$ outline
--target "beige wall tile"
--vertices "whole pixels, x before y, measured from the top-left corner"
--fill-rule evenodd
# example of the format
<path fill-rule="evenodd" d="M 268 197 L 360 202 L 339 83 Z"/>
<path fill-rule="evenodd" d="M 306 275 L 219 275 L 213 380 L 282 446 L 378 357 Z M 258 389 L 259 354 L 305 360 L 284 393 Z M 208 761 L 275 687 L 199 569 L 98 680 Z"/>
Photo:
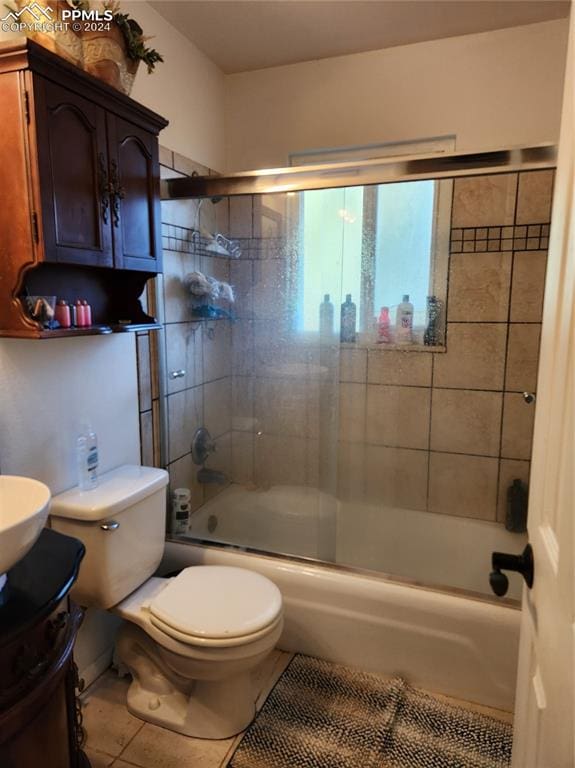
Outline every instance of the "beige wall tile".
<path fill-rule="evenodd" d="M 375 384 L 405 385 L 426 387 L 431 386 L 432 357 L 430 353 L 417 353 L 408 351 L 378 350 L 369 350 L 368 367 L 368 383 Z"/>
<path fill-rule="evenodd" d="M 463 321 L 480 322 L 506 322 L 508 318 L 509 288 L 511 276 L 511 267 L 512 253 L 455 254 L 451 255 L 447 317 L 449 322 Z"/>
<path fill-rule="evenodd" d="M 201 256 L 201 270 L 205 275 L 210 276 L 220 281 L 229 282 L 230 278 L 230 260 L 226 258 L 211 256 Z"/>
<path fill-rule="evenodd" d="M 516 221 L 517 225 L 549 222 L 551 218 L 551 206 L 554 174 L 553 170 L 543 170 L 519 173 L 519 183 Z"/>
<path fill-rule="evenodd" d="M 204 483 L 204 500 L 207 501 L 221 493 L 232 481 L 232 448 L 231 431 L 215 439 L 216 449 L 208 458 L 206 462 L 206 467 L 221 472 L 226 477 L 226 484 L 212 483 Z"/>
<path fill-rule="evenodd" d="M 204 404 L 204 426 L 208 429 L 213 439 L 223 434 L 231 431 L 232 417 L 232 395 L 231 378 L 227 378 L 219 379 L 205 384 L 203 388 Z"/>
<path fill-rule="evenodd" d="M 250 433 L 233 431 L 232 434 L 232 476 L 233 482 L 244 484 L 249 484 L 253 483 L 254 477 L 254 435 Z"/>
<path fill-rule="evenodd" d="M 220 200 L 215 205 L 215 228 L 217 232 L 228 236 L 230 227 L 230 198 L 227 197 Z"/>
<path fill-rule="evenodd" d="M 338 447 L 337 497 L 342 501 L 362 503 L 365 497 L 365 485 L 366 463 L 365 459 L 367 446 L 363 443 L 355 443 L 339 442 Z"/>
<path fill-rule="evenodd" d="M 510 391 L 535 391 L 537 383 L 539 344 L 541 328 L 540 324 L 525 324 L 511 323 L 509 329 L 505 390 Z"/>
<path fill-rule="evenodd" d="M 219 320 L 218 321 L 203 323 L 202 328 L 203 364 L 203 381 L 207 382 L 224 377 L 229 377 L 232 372 L 232 332 L 230 320 Z"/>
<path fill-rule="evenodd" d="M 115 673 L 110 672 L 105 674 L 94 683 L 84 696 L 82 709 L 83 723 L 87 733 L 87 745 L 90 750 L 97 750 L 113 756 L 119 756 L 123 749 L 142 727 L 142 721 L 130 714 L 126 706 L 126 697 L 129 684 L 126 679 L 119 679 Z"/>
<path fill-rule="evenodd" d="M 138 375 L 139 411 L 145 411 L 151 409 L 152 391 L 151 371 L 150 348 L 150 341 L 149 334 L 137 334 L 136 340 Z"/>
<path fill-rule="evenodd" d="M 514 261 L 511 300 L 511 322 L 541 322 L 547 259 L 547 253 L 543 251 L 528 251 L 524 252 L 515 252 Z"/>
<path fill-rule="evenodd" d="M 455 179 L 454 187 L 453 207 L 452 216 L 452 227 L 479 227 L 503 225 L 510 225 L 514 223 L 514 219 L 517 179 L 517 174 L 489 175 Z"/>
<path fill-rule="evenodd" d="M 287 261 L 276 259 L 260 260 L 253 263 L 253 289 L 254 295 L 253 310 L 255 318 L 274 320 L 282 309 L 283 303 L 286 299 L 287 279 Z"/>
<path fill-rule="evenodd" d="M 254 333 L 254 321 L 240 318 L 232 324 L 232 364 L 233 372 L 238 375 L 249 375 L 253 373 L 254 367 L 255 344 Z"/>
<path fill-rule="evenodd" d="M 236 196 L 230 198 L 230 237 L 235 238 L 252 238 L 252 233 L 253 204 L 251 196 Z"/>
<path fill-rule="evenodd" d="M 502 457 L 509 458 L 529 460 L 531 455 L 533 428 L 535 412 L 535 404 L 526 404 L 522 395 L 517 393 L 505 393 L 504 400 L 503 427 L 501 453 Z"/>
<path fill-rule="evenodd" d="M 234 311 L 236 317 L 243 318 L 251 318 L 253 314 L 254 282 L 253 281 L 253 262 L 250 260 L 241 259 L 230 262 L 230 281 L 233 287 L 235 296 Z"/>
<path fill-rule="evenodd" d="M 430 388 L 367 385 L 366 439 L 369 444 L 425 449 L 429 447 Z"/>
<path fill-rule="evenodd" d="M 161 217 L 162 223 L 193 229 L 197 229 L 197 222 L 198 202 L 191 200 L 170 200 L 161 202 Z M 162 178 L 174 178 L 179 177 L 179 174 L 173 171 L 165 171 L 162 168 Z"/>
<path fill-rule="evenodd" d="M 339 387 L 339 440 L 352 443 L 364 442 L 366 438 L 365 424 L 366 424 L 366 384 L 342 383 Z"/>
<path fill-rule="evenodd" d="M 159 147 L 159 163 L 169 168 L 173 168 L 173 151 L 161 145 Z"/>
<path fill-rule="evenodd" d="M 166 250 L 163 257 L 164 261 L 164 289 L 165 323 L 188 321 L 192 319 L 191 310 L 190 296 L 184 284 L 186 275 L 199 269 L 199 259 L 191 254 L 181 253 Z"/>
<path fill-rule="evenodd" d="M 168 324 L 165 327 L 167 390 L 169 394 L 201 384 L 203 380 L 202 369 L 202 323 L 196 322 Z M 170 373 L 179 370 L 186 370 L 183 377 L 174 379 L 170 377 Z"/>
<path fill-rule="evenodd" d="M 172 462 L 189 452 L 192 439 L 197 429 L 203 425 L 203 396 L 202 387 L 196 387 L 167 396 L 169 447 L 169 461 Z"/>
<path fill-rule="evenodd" d="M 267 487 L 279 484 L 298 485 L 302 486 L 306 484 L 307 439 L 301 437 L 258 434 L 255 439 L 255 460 L 254 467 L 255 481 L 258 486 Z"/>
<path fill-rule="evenodd" d="M 152 410 L 140 413 L 140 432 L 141 454 L 141 463 L 145 466 L 154 466 L 154 452 L 153 429 L 153 421 Z"/>
<path fill-rule="evenodd" d="M 174 151 L 173 155 L 174 169 L 187 176 L 191 176 L 193 173 L 201 176 L 209 176 L 209 168 L 198 163 Z"/>
<path fill-rule="evenodd" d="M 232 380 L 232 429 L 236 431 L 247 432 L 254 432 L 257 428 L 257 422 L 255 421 L 254 410 L 255 381 L 252 377 L 244 376 L 234 376 Z"/>
<path fill-rule="evenodd" d="M 204 485 L 200 483 L 197 478 L 197 474 L 200 467 L 195 464 L 192 459 L 191 452 L 167 466 L 170 478 L 170 492 L 172 492 L 177 488 L 188 488 L 191 492 L 191 509 L 194 511 L 204 504 Z M 171 504 L 168 504 L 168 514 L 171 508 Z M 191 524 L 193 529 L 193 520 Z"/>
<path fill-rule="evenodd" d="M 203 235 L 206 236 L 206 233 L 213 235 L 217 232 L 216 220 L 217 212 L 216 205 L 208 198 L 204 198 L 199 209 L 199 225 Z"/>
<path fill-rule="evenodd" d="M 142 768 L 181 768 L 185 766 L 206 766 L 206 768 L 219 768 L 220 763 L 225 757 L 233 739 L 213 740 L 192 739 L 169 730 L 147 723 L 129 745 L 122 755 L 123 760 L 133 763 Z"/>
<path fill-rule="evenodd" d="M 380 506 L 390 506 L 404 509 L 425 510 L 426 506 L 427 488 L 428 453 L 423 451 L 367 445 L 366 450 L 366 481 L 365 496 L 368 503 Z"/>
<path fill-rule="evenodd" d="M 496 515 L 498 460 L 494 458 L 432 452 L 430 456 L 429 501 L 429 511 L 441 514 L 447 514 L 495 521 Z"/>
<path fill-rule="evenodd" d="M 499 449 L 502 397 L 501 393 L 463 390 L 434 389 L 432 399 L 431 432 L 431 450 L 494 456 L 498 455 Z"/>
<path fill-rule="evenodd" d="M 449 323 L 447 330 L 447 353 L 436 354 L 434 361 L 434 387 L 447 387 L 497 390 L 503 387 L 507 325 L 503 323 Z"/>
<path fill-rule="evenodd" d="M 256 380 L 255 391 L 254 410 L 258 425 L 258 429 L 269 434 L 317 437 L 319 430 L 319 389 L 318 382 L 309 381 L 293 378 L 260 378 Z"/>
<path fill-rule="evenodd" d="M 530 465 L 530 461 L 522 461 L 505 459 L 501 459 L 499 473 L 499 489 L 498 494 L 497 517 L 498 521 L 504 523 L 505 521 L 507 506 L 507 491 L 515 479 L 520 479 L 527 485 L 529 481 Z"/>
<path fill-rule="evenodd" d="M 341 382 L 346 382 L 365 383 L 367 376 L 367 349 L 350 349 L 342 348 L 339 357 L 339 377 Z"/>

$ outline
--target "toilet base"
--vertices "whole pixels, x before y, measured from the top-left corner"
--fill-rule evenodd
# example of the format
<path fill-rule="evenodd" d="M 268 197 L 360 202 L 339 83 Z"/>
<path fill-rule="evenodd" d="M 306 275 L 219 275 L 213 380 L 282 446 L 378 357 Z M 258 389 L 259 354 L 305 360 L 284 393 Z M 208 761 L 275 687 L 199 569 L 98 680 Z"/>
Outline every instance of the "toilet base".
<path fill-rule="evenodd" d="M 127 694 L 127 705 L 130 712 L 143 720 L 188 736 L 205 739 L 226 739 L 239 733 L 251 723 L 255 715 L 255 695 L 250 671 L 246 670 L 218 680 L 187 680 L 169 669 L 159 652 L 157 646 L 144 631 L 133 625 L 125 624 L 120 630 L 115 644 L 119 659 L 130 671 L 133 679 Z"/>

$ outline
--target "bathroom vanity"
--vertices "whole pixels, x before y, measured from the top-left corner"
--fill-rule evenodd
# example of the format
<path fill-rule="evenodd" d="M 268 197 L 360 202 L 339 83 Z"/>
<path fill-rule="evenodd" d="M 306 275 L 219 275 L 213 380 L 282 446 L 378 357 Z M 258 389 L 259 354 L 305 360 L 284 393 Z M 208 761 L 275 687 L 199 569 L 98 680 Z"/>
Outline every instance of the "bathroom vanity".
<path fill-rule="evenodd" d="M 73 647 L 83 612 L 69 599 L 68 594 L 77 577 L 85 548 L 80 541 L 45 528 L 30 552 L 9 571 L 7 584 L 0 593 L 0 767 L 5 768 L 89 768 L 89 762 L 81 748 L 82 736 L 76 693 L 78 686 L 77 670 L 73 660 Z"/>

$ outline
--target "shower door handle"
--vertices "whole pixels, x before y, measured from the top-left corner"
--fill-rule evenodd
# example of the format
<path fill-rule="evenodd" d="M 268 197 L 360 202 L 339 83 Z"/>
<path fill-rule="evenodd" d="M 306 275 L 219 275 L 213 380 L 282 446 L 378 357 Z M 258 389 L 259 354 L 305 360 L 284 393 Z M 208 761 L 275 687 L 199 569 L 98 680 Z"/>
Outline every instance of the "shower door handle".
<path fill-rule="evenodd" d="M 492 571 L 490 575 L 490 584 L 494 593 L 499 596 L 504 596 L 507 592 L 509 584 L 507 576 L 501 571 L 505 570 L 518 572 L 522 574 L 529 589 L 533 587 L 534 573 L 534 566 L 533 551 L 531 545 L 527 544 L 522 554 L 518 555 L 496 552 L 492 552 Z"/>

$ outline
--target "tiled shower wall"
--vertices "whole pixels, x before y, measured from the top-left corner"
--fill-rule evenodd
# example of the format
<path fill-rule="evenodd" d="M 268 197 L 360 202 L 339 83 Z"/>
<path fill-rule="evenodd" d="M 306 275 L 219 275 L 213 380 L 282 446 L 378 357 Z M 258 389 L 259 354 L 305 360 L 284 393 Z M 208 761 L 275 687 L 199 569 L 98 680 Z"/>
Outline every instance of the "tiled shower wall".
<path fill-rule="evenodd" d="M 514 477 L 528 482 L 535 405 L 525 403 L 522 392 L 535 392 L 553 177 L 551 170 L 460 179 L 454 183 L 450 256 L 446 352 L 394 351 L 370 345 L 339 349 L 339 412 L 334 439 L 338 444 L 337 495 L 341 500 L 384 507 L 393 506 L 495 521 L 504 519 L 506 492 Z M 332 422 L 324 414 L 330 389 L 314 371 L 321 358 L 320 348 L 282 339 L 282 299 L 289 270 L 289 252 L 253 229 L 242 234 L 254 237 L 241 260 L 231 263 L 231 279 L 238 292 L 238 321 L 233 328 L 233 479 L 263 487 L 278 483 L 317 486 L 322 472 L 322 435 Z M 254 226 L 261 218 L 245 197 L 244 221 Z"/>
<path fill-rule="evenodd" d="M 157 331 L 149 334 L 157 346 L 156 355 L 164 354 L 162 370 L 164 375 L 165 453 L 164 461 L 170 474 L 170 488 L 185 487 L 192 489 L 192 502 L 195 509 L 223 488 L 219 485 L 206 485 L 197 483 L 198 467 L 192 461 L 191 444 L 194 433 L 201 425 L 208 428 L 216 444 L 216 450 L 205 466 L 222 471 L 229 479 L 231 464 L 231 327 L 229 320 L 194 320 L 190 310 L 190 297 L 184 284 L 186 275 L 199 270 L 220 280 L 229 281 L 229 259 L 206 252 L 207 239 L 193 233 L 200 228 L 209 233 L 227 233 L 229 226 L 229 205 L 226 199 L 217 205 L 206 199 L 201 206 L 195 201 L 163 201 L 161 210 L 164 271 L 163 278 L 158 281 L 158 290 L 163 292 L 164 320 L 164 345 L 157 337 Z M 159 465 L 160 421 L 160 395 L 149 397 L 146 392 L 150 387 L 144 374 L 140 387 L 141 408 L 151 402 L 153 407 L 141 413 L 142 461 Z M 162 147 L 160 157 L 162 179 L 199 173 L 206 176 L 212 171 Z M 142 372 L 146 368 L 148 340 L 144 337 L 138 339 Z M 175 371 L 184 372 L 180 377 L 172 378 Z M 155 421 L 156 407 L 159 415 Z"/>
<path fill-rule="evenodd" d="M 207 465 L 224 472 L 229 479 L 255 488 L 283 484 L 326 488 L 325 464 L 338 465 L 328 486 L 344 502 L 417 509 L 494 521 L 504 519 L 506 490 L 514 477 L 528 481 L 534 407 L 525 402 L 522 393 L 535 391 L 553 175 L 549 170 L 455 180 L 450 255 L 446 352 L 396 351 L 374 346 L 340 347 L 326 366 L 319 347 L 290 337 L 286 284 L 292 267 L 284 236 L 286 196 L 238 197 L 215 204 L 206 199 L 199 212 L 194 201 L 163 203 L 166 368 L 167 458 L 172 487 L 191 487 L 195 509 L 223 488 L 198 484 L 189 448 L 196 427 L 207 426 L 218 445 Z M 232 283 L 236 292 L 236 321 L 192 321 L 183 278 L 196 268 Z M 239 260 L 210 256 L 191 233 L 199 225 L 211 233 L 218 231 L 240 241 L 243 255 Z M 164 149 L 161 156 L 163 177 L 207 171 Z M 142 397 L 142 436 L 148 435 L 160 402 L 156 387 L 147 396 L 144 385 Z M 159 441 L 156 436 L 143 441 L 143 459 Z M 185 369 L 183 378 L 169 379 L 170 371 Z M 148 341 L 143 337 L 138 342 L 145 358 Z"/>

